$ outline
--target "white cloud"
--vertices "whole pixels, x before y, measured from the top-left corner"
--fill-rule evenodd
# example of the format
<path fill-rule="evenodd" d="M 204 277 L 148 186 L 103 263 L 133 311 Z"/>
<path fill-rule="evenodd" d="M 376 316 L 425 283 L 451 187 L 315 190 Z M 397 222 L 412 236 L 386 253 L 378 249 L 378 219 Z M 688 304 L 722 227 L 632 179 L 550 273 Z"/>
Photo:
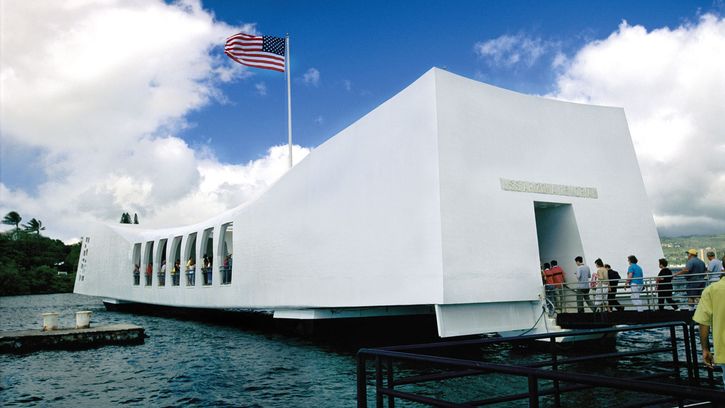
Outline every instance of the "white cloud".
<path fill-rule="evenodd" d="M 204 158 L 194 154 L 179 138 L 166 138 L 150 149 L 157 150 L 167 143 L 178 144 L 179 154 L 155 165 L 152 159 L 157 155 L 152 151 L 147 155 L 139 152 L 141 156 L 130 160 L 131 164 L 149 161 L 148 165 L 141 167 L 138 173 L 128 172 L 108 173 L 98 178 L 76 182 L 69 180 L 52 181 L 43 185 L 38 195 L 31 195 L 20 189 L 11 189 L 0 182 L 0 214 L 16 209 L 25 219 L 36 218 L 42 220 L 48 228 L 46 234 L 67 240 L 79 237 L 86 232 L 86 226 L 92 221 L 118 222 L 122 212 L 138 213 L 141 223 L 149 228 L 181 225 L 179 219 L 186 223 L 198 222 L 256 198 L 288 170 L 287 145 L 271 147 L 265 156 L 245 164 L 226 164 L 218 162 L 215 158 Z M 293 146 L 294 163 L 298 163 L 309 153 L 309 149 Z M 169 175 L 154 175 L 152 168 L 161 169 L 168 168 Z"/>
<path fill-rule="evenodd" d="M 647 190 L 653 205 L 658 228 L 666 234 L 678 234 L 725 231 L 725 123 L 725 19 L 708 14 L 701 17 L 696 23 L 684 24 L 674 29 L 662 28 L 649 31 L 638 25 L 632 26 L 624 22 L 606 39 L 589 43 L 573 56 L 557 80 L 557 89 L 551 96 L 567 100 L 624 107 Z"/>
<path fill-rule="evenodd" d="M 343 80 L 343 86 L 346 91 L 350 92 L 352 89 L 352 81 L 348 80 Z"/>
<path fill-rule="evenodd" d="M 504 68 L 508 68 L 519 65 L 523 65 L 527 67 L 531 67 L 546 53 L 555 46 L 555 43 L 544 41 L 539 38 L 533 38 L 521 33 L 514 35 L 503 35 L 496 38 L 474 44 L 474 50 L 478 56 L 486 60 L 491 66 Z"/>
<path fill-rule="evenodd" d="M 266 96 L 267 94 L 267 86 L 265 82 L 260 82 L 255 84 L 255 88 L 258 95 L 262 96 Z"/>
<path fill-rule="evenodd" d="M 315 68 L 309 68 L 303 75 L 303 82 L 308 85 L 317 86 L 319 85 L 320 79 L 320 72 Z"/>
<path fill-rule="evenodd" d="M 159 1 L 106 0 L 101 2 L 73 1 L 3 2 L 3 22 L 0 34 L 2 57 L 0 64 L 1 108 L 0 135 L 4 151 L 25 151 L 45 173 L 42 182 L 35 186 L 12 187 L 13 168 L 0 162 L 0 215 L 14 209 L 28 219 L 33 217 L 44 221 L 49 236 L 70 239 L 84 234 L 90 221 L 118 222 L 122 211 L 136 212 L 147 226 L 178 225 L 180 219 L 190 222 L 198 221 L 250 199 L 276 180 L 287 169 L 286 148 L 272 148 L 264 158 L 242 165 L 220 163 L 206 145 L 194 150 L 173 133 L 187 126 L 185 115 L 213 101 L 225 101 L 217 85 L 223 82 L 249 77 L 246 69 L 209 50 L 240 29 L 218 22 L 194 0 L 170 4 Z M 297 147 L 296 160 L 303 158 L 309 150 Z M 255 32 L 254 25 L 245 25 L 241 30 Z"/>

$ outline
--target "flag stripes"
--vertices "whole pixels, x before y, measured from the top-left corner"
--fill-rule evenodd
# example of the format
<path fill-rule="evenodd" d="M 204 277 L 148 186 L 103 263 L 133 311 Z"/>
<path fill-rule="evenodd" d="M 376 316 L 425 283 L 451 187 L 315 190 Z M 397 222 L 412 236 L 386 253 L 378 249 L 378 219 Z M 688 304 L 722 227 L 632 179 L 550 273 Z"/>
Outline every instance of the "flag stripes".
<path fill-rule="evenodd" d="M 285 38 L 268 36 L 257 36 L 243 33 L 239 33 L 229 37 L 226 42 L 225 47 L 225 54 L 238 63 L 248 66 L 259 68 L 285 72 Z"/>

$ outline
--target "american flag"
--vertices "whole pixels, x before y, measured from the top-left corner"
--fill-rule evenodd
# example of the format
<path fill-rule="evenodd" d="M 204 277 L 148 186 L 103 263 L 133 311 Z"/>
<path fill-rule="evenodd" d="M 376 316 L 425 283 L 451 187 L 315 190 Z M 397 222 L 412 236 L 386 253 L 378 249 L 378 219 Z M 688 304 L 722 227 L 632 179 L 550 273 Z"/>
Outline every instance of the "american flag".
<path fill-rule="evenodd" d="M 239 33 L 229 37 L 226 42 L 225 49 L 225 54 L 238 63 L 248 66 L 285 72 L 285 38 L 268 36 L 257 36 L 243 33 Z"/>

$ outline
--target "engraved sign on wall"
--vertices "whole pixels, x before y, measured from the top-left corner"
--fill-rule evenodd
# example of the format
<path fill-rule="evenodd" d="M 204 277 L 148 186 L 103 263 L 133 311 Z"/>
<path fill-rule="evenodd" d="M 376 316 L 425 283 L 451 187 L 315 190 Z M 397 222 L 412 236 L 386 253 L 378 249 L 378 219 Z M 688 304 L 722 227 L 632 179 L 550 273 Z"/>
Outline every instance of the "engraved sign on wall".
<path fill-rule="evenodd" d="M 501 178 L 500 180 L 502 190 L 507 191 L 533 193 L 565 196 L 598 199 L 598 193 L 596 188 L 592 187 L 573 186 L 545 183 L 541 183 L 517 180 L 513 180 Z"/>

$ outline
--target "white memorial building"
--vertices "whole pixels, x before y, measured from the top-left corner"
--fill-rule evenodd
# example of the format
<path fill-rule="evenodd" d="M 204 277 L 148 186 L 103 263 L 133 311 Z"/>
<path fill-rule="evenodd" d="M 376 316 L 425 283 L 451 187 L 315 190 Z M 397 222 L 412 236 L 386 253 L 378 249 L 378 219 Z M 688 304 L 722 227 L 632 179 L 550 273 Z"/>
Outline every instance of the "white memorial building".
<path fill-rule="evenodd" d="M 275 318 L 320 319 L 435 313 L 440 337 L 527 329 L 533 327 L 542 313 L 540 264 L 556 258 L 565 270 L 567 281 L 574 281 L 574 256 L 581 255 L 589 266 L 599 257 L 619 271 L 626 271 L 626 256 L 635 253 L 647 275 L 654 275 L 662 251 L 624 113 L 621 108 L 577 104 L 514 93 L 433 68 L 408 87 L 318 147 L 254 201 L 197 224 L 152 230 L 136 225 L 98 225 L 84 238 L 74 292 L 103 297 L 115 301 L 186 307 L 269 311 Z M 182 265 L 177 285 L 170 273 L 175 260 Z M 187 276 L 185 265 L 190 257 L 196 262 L 195 273 Z M 212 259 L 210 272 L 201 271 L 205 254 Z M 159 274 L 163 260 L 168 262 L 165 274 Z M 147 280 L 145 273 L 149 262 L 153 271 Z M 134 276 L 134 265 L 139 265 L 139 276 Z"/>

